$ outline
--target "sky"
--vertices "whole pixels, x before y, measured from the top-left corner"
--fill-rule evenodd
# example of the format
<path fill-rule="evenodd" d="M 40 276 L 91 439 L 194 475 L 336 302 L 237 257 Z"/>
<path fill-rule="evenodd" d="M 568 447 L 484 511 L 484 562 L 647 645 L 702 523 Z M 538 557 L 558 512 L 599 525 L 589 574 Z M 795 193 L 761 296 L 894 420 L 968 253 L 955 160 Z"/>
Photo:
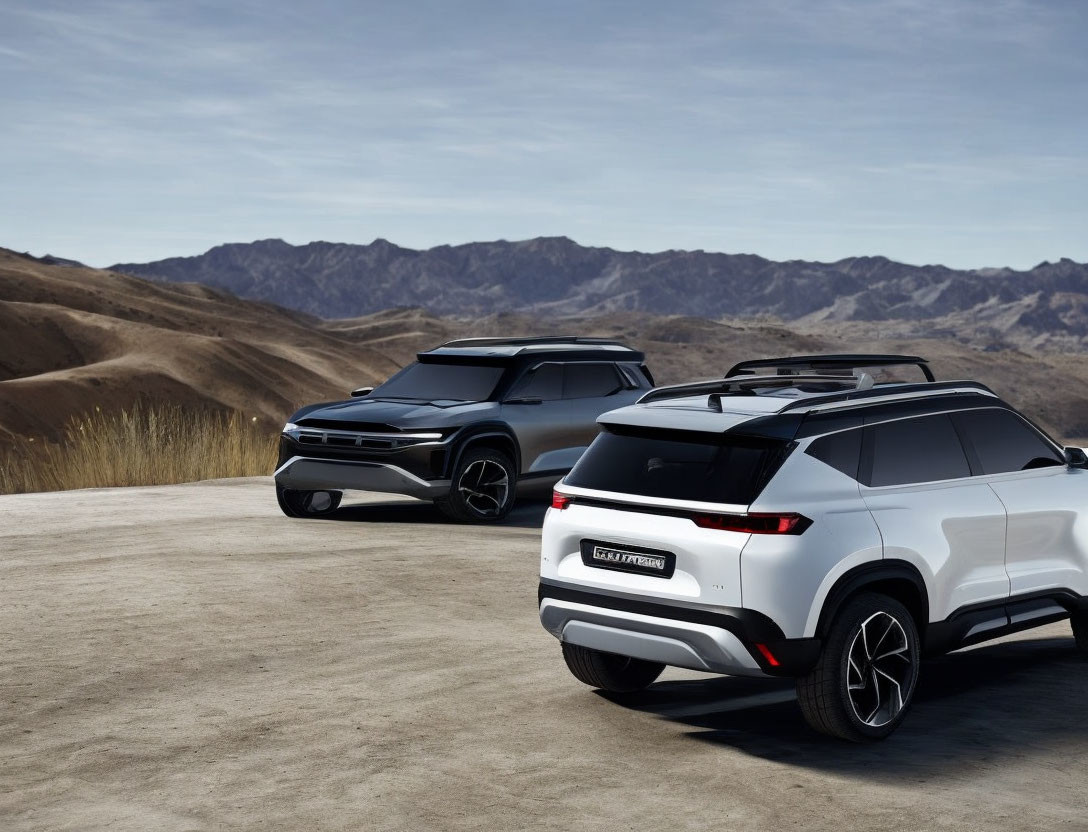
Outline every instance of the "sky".
<path fill-rule="evenodd" d="M 1080 0 L 766 0 L 750 2 L 390 0 L 276 0 L 213 2 L 110 0 L 0 0 L 0 246 L 79 259 L 95 266 L 196 254 L 220 243 L 279 237 L 296 244 L 317 240 L 364 243 L 380 237 L 407 247 L 565 235 L 583 244 L 644 251 L 679 249 L 754 253 L 773 259 L 833 260 L 862 254 L 963 268 L 1008 265 L 1019 269 L 1065 257 L 1088 262 L 1088 4 Z"/>

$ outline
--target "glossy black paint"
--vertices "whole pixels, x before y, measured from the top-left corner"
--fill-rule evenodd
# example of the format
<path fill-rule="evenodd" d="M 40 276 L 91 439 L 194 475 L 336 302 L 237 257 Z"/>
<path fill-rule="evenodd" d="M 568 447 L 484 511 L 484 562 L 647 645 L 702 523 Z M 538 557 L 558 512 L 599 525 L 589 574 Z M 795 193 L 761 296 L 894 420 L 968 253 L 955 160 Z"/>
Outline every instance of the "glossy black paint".
<path fill-rule="evenodd" d="M 512 458 L 520 477 L 563 475 L 572 464 L 564 460 L 589 443 L 597 431 L 595 419 L 601 412 L 628 404 L 651 387 L 643 353 L 604 339 L 556 338 L 474 339 L 446 344 L 416 356 L 420 364 L 492 365 L 503 370 L 490 395 L 483 401 L 436 400 L 431 401 L 384 398 L 381 384 L 369 395 L 305 406 L 287 420 L 300 427 L 349 432 L 396 433 L 438 433 L 442 439 L 419 447 L 383 448 L 381 441 L 362 440 L 363 447 L 303 443 L 286 436 L 281 439 L 279 466 L 295 456 L 393 464 L 424 480 L 449 479 L 469 445 L 484 444 Z M 548 401 L 508 400 L 506 395 L 534 368 L 553 363 L 565 365 L 606 364 L 615 369 L 616 394 Z"/>

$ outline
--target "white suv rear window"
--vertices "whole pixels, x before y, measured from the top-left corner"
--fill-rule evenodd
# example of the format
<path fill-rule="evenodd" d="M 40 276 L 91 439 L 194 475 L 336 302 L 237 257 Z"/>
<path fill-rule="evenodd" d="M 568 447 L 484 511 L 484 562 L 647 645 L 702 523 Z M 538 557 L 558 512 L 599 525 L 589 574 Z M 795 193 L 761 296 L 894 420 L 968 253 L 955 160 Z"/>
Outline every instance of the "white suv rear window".
<path fill-rule="evenodd" d="M 574 486 L 633 495 L 705 502 L 747 505 L 756 498 L 781 464 L 793 444 L 786 442 L 755 437 L 703 434 L 675 431 L 650 432 L 610 427 L 600 433 L 563 482 Z"/>

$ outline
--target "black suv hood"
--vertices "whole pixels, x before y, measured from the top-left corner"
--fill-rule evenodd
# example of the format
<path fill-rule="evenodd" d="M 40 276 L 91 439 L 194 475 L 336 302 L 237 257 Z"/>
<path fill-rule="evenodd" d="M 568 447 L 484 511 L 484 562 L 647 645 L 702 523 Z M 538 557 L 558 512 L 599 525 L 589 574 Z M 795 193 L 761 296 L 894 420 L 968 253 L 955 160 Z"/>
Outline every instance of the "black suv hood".
<path fill-rule="evenodd" d="M 498 406 L 495 402 L 465 402 L 443 401 L 427 403 L 361 398 L 340 402 L 323 404 L 304 408 L 291 417 L 290 421 L 301 426 L 336 428 L 347 430 L 372 431 L 405 430 L 459 426 L 471 418 L 476 419 Z"/>

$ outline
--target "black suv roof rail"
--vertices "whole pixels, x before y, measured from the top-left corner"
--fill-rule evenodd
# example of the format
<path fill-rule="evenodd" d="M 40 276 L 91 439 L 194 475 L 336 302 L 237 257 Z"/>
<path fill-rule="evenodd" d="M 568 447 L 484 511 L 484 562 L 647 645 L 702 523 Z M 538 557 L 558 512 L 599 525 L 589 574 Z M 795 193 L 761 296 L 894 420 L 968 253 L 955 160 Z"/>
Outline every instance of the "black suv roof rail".
<path fill-rule="evenodd" d="M 568 336 L 519 336 L 515 337 L 480 337 L 457 339 L 442 344 L 437 348 L 454 348 L 492 346 L 526 346 L 564 344 L 583 344 L 589 346 L 618 346 L 627 349 L 632 349 L 622 342 L 614 339 L 598 337 Z"/>
<path fill-rule="evenodd" d="M 744 361 L 733 366 L 726 375 L 727 378 L 739 375 L 756 375 L 755 369 L 775 369 L 778 375 L 807 374 L 826 374 L 830 372 L 855 369 L 910 365 L 920 368 L 928 383 L 935 382 L 935 377 L 928 365 L 928 360 L 917 356 L 886 354 L 827 354 L 823 355 L 792 356 Z"/>

